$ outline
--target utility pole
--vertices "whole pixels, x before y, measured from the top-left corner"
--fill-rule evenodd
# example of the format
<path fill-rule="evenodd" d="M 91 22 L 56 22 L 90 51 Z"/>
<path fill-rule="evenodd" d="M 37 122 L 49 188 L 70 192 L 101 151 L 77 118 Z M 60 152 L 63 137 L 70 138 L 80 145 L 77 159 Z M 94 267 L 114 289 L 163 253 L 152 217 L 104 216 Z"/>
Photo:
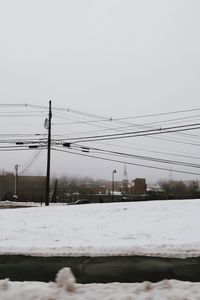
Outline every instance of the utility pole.
<path fill-rule="evenodd" d="M 49 107 L 48 124 L 48 135 L 47 152 L 47 168 L 46 179 L 45 196 L 45 205 L 48 206 L 49 204 L 49 200 L 50 182 L 50 168 L 51 150 L 51 124 L 52 114 L 51 105 L 51 101 L 49 101 Z"/>
<path fill-rule="evenodd" d="M 15 165 L 15 187 L 14 192 L 15 198 L 17 198 L 18 192 L 18 169 L 19 165 L 17 165 L 19 164 Z"/>

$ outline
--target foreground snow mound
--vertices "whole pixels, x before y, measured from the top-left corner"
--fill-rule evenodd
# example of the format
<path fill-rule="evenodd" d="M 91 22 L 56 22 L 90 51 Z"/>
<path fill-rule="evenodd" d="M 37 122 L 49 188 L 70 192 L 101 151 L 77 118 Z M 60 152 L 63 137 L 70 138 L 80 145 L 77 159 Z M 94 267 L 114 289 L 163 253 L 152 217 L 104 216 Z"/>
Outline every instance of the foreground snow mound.
<path fill-rule="evenodd" d="M 156 283 L 147 282 L 139 283 L 120 283 L 98 284 L 76 284 L 74 276 L 69 268 L 64 268 L 58 272 L 55 283 L 29 282 L 10 282 L 8 279 L 0 280 L 0 300 L 76 300 L 112 300 L 110 299 L 121 300 L 126 299 L 133 300 L 137 299 L 138 300 L 175 300 L 200 300 L 200 283 L 183 282 L 175 280 L 166 280 Z"/>
<path fill-rule="evenodd" d="M 76 280 L 70 268 L 62 268 L 58 273 L 56 277 L 56 282 L 59 288 L 60 287 L 66 289 L 68 291 L 74 291 L 75 289 L 75 284 Z"/>

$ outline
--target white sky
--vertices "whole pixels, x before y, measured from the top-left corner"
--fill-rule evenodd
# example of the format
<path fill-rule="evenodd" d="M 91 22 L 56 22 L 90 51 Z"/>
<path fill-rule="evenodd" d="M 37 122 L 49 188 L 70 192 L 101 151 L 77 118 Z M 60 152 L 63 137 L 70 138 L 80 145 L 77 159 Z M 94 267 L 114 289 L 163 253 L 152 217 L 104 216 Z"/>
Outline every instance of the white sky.
<path fill-rule="evenodd" d="M 149 114 L 186 109 L 198 108 L 200 91 L 199 79 L 200 61 L 199 55 L 200 51 L 199 31 L 200 25 L 199 13 L 200 5 L 198 0 L 175 0 L 164 1 L 154 0 L 150 1 L 146 0 L 136 1 L 122 0 L 83 1 L 49 0 L 17 0 L 0 1 L 0 103 L 29 103 L 47 106 L 51 98 L 55 107 L 65 107 L 96 115 L 108 117 L 129 117 L 137 115 Z M 93 176 L 99 178 L 110 178 L 113 168 L 117 169 L 116 179 L 121 179 L 123 174 L 123 165 L 104 162 L 99 163 L 95 160 L 75 157 L 71 155 L 61 154 L 53 156 L 52 172 L 57 175 L 64 174 L 70 175 Z M 152 181 L 164 177 L 169 177 L 169 172 L 160 172 L 131 166 L 127 168 L 131 180 L 136 177 L 144 177 Z M 194 155 L 198 149 L 185 146 L 169 145 L 155 145 L 154 140 L 138 142 L 140 147 L 159 150 L 185 151 Z M 24 164 L 29 157 L 14 153 L 10 154 L 1 154 L 1 167 L 12 171 L 15 163 Z M 45 173 L 45 154 L 42 159 L 33 167 L 32 172 L 39 173 Z M 4 132 L 8 132 L 10 120 L 4 120 Z M 172 174 L 176 178 L 182 178 L 186 179 L 195 177 Z M 16 131 L 21 133 L 22 127 L 18 126 Z M 71 132 L 71 128 L 65 127 L 65 131 Z M 32 131 L 36 129 L 32 122 Z M 28 123 L 23 123 L 23 130 Z"/>

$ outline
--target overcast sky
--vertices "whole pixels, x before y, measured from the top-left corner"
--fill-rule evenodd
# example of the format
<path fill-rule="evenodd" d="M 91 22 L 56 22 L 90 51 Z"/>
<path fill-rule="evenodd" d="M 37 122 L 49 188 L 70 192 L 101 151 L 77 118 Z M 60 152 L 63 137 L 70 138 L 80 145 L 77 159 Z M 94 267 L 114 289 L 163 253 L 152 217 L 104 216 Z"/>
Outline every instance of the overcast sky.
<path fill-rule="evenodd" d="M 132 0 L 75 0 L 71 1 L 65 0 L 0 0 L 0 103 L 27 103 L 47 106 L 51 98 L 53 107 L 64 107 L 95 115 L 116 118 L 181 110 L 199 108 L 200 82 L 200 41 L 199 36 L 200 20 L 199 16 L 200 4 L 199 0 L 140 0 L 136 1 Z M 98 162 L 98 160 L 59 153 L 52 157 L 52 172 L 57 175 L 62 174 L 72 175 L 91 176 L 110 179 L 113 168 L 117 169 L 116 179 L 120 179 L 123 175 L 123 165 L 109 162 Z M 150 180 L 172 176 L 167 171 L 161 173 L 155 170 L 127 166 L 130 179 L 137 177 L 146 177 Z M 2 152 L 0 161 L 3 168 L 12 170 L 15 163 L 24 164 L 23 159 L 28 159 L 28 153 L 25 158 L 21 154 Z M 33 171 L 37 173 L 44 172 L 45 156 L 43 154 L 43 161 L 33 166 Z M 142 146 L 157 150 L 166 149 L 166 145 L 155 146 L 152 140 Z M 3 119 L 4 132 L 11 132 L 9 119 Z M 198 148 L 185 150 L 198 156 Z M 178 147 L 174 145 L 173 151 L 183 150 L 183 145 Z M 23 132 L 22 128 L 14 126 L 17 132 Z M 138 140 L 137 148 L 144 142 Z M 133 149 L 125 152 L 135 153 Z M 61 129 L 67 131 L 68 127 Z"/>

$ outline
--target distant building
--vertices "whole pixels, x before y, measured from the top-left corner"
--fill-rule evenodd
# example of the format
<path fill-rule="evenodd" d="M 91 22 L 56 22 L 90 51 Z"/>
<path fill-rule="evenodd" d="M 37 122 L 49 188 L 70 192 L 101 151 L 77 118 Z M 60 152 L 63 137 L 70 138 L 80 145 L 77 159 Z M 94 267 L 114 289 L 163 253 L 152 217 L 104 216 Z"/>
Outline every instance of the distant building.
<path fill-rule="evenodd" d="M 147 192 L 163 192 L 163 190 L 160 186 L 159 184 L 150 184 L 152 185 L 148 185 L 147 188 Z"/>
<path fill-rule="evenodd" d="M 46 177 L 42 176 L 19 176 L 18 181 L 18 195 L 19 201 L 37 202 L 41 202 L 44 201 Z"/>
<path fill-rule="evenodd" d="M 129 194 L 130 192 L 130 187 L 128 177 L 126 166 L 126 164 L 124 164 L 124 169 L 123 178 L 120 189 L 122 194 Z"/>
<path fill-rule="evenodd" d="M 136 194 L 145 194 L 147 191 L 147 187 L 146 183 L 145 178 L 137 178 L 133 180 L 132 179 L 131 186 L 131 193 Z"/>
<path fill-rule="evenodd" d="M 18 176 L 17 185 L 17 195 L 14 195 L 16 186 L 15 187 L 16 182 L 16 178 L 14 174 L 12 173 L 3 173 L 5 174 L 0 174 L 0 199 L 3 200 L 27 201 L 34 202 L 40 202 L 44 199 L 45 189 L 45 185 L 46 177 L 42 176 Z"/>
<path fill-rule="evenodd" d="M 129 181 L 124 179 L 123 178 L 122 182 L 120 190 L 121 190 L 122 194 L 128 194 L 130 190 L 129 183 Z"/>
<path fill-rule="evenodd" d="M 0 200 L 12 200 L 14 192 L 15 181 L 15 177 L 13 173 L 8 173 L 4 172 L 0 174 Z"/>
<path fill-rule="evenodd" d="M 84 192 L 88 194 L 105 194 L 106 192 L 106 186 L 105 184 L 93 183 L 94 182 L 90 183 L 91 182 L 87 183 L 83 183 L 79 185 L 79 187 L 80 191 Z"/>

